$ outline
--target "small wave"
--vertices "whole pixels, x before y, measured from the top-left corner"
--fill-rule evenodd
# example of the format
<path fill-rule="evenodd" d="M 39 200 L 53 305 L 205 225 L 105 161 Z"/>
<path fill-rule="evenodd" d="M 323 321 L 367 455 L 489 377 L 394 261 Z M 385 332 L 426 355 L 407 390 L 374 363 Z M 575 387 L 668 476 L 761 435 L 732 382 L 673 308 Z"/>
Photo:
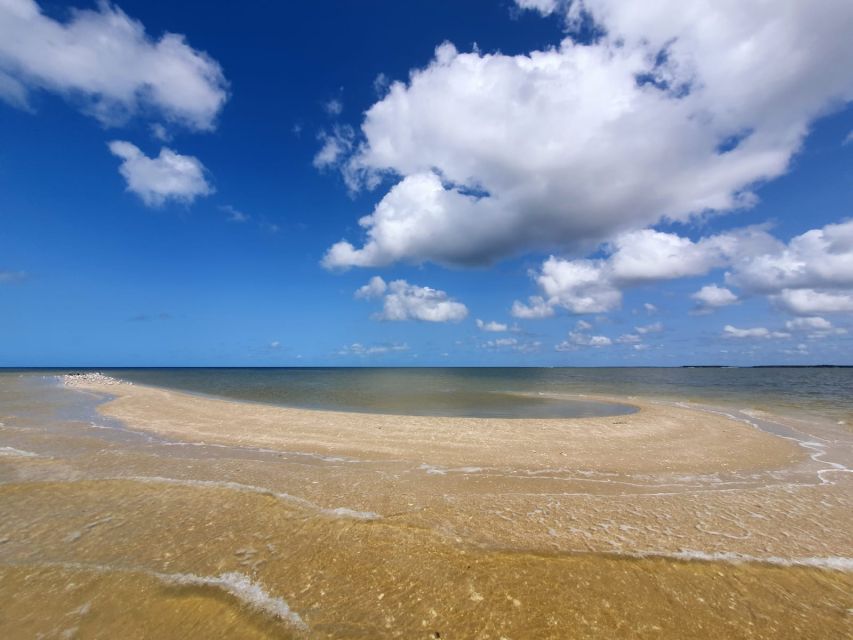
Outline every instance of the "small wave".
<path fill-rule="evenodd" d="M 119 476 L 108 479 L 115 480 L 125 480 L 143 483 L 168 484 L 182 486 L 225 489 L 259 494 L 272 497 L 308 508 L 326 516 L 336 518 L 340 517 L 363 520 L 380 520 L 382 516 L 374 512 L 355 510 L 343 507 L 331 508 L 323 507 L 304 498 L 281 492 L 276 492 L 268 488 L 229 481 L 199 480 L 187 479 L 176 479 L 157 476 Z"/>
<path fill-rule="evenodd" d="M 741 563 L 761 563 L 787 567 L 798 566 L 825 569 L 846 572 L 853 572 L 853 558 L 839 556 L 786 558 L 775 556 L 764 557 L 730 552 L 707 552 L 691 550 L 678 551 L 680 552 L 658 554 L 654 553 L 638 554 L 647 557 L 666 557 L 683 560 L 694 561 Z"/>
<path fill-rule="evenodd" d="M 176 586 L 208 587 L 221 589 L 249 608 L 287 623 L 301 631 L 308 631 L 308 626 L 297 612 L 293 611 L 284 599 L 269 594 L 262 585 L 254 581 L 247 575 L 237 572 L 228 572 L 213 576 L 201 576 L 191 573 L 169 573 L 154 571 L 148 569 L 73 562 L 44 562 L 37 565 L 47 567 L 57 567 L 70 570 L 95 572 L 105 574 L 117 573 L 122 574 L 140 574 L 155 578 L 167 585 Z"/>
<path fill-rule="evenodd" d="M 483 471 L 482 467 L 469 466 L 454 468 L 447 468 L 423 463 L 417 468 L 424 471 L 430 475 L 445 475 L 448 473 L 459 473 L 468 474 L 479 473 Z"/>
<path fill-rule="evenodd" d="M 23 457 L 27 458 L 40 457 L 39 454 L 32 452 L 18 449 L 11 447 L 5 446 L 0 448 L 0 457 Z"/>
<path fill-rule="evenodd" d="M 683 550 L 673 552 L 661 551 L 617 552 L 604 555 L 642 559 L 657 558 L 686 561 L 707 562 L 722 562 L 732 564 L 743 564 L 747 563 L 764 564 L 783 567 L 806 567 L 845 572 L 853 572 L 853 558 L 841 556 L 824 556 L 796 557 L 788 558 L 777 556 L 757 556 L 733 552 L 708 552 L 696 550 Z"/>
<path fill-rule="evenodd" d="M 181 586 L 198 586 L 219 588 L 230 594 L 251 608 L 286 622 L 300 630 L 307 631 L 308 626 L 297 613 L 293 611 L 284 599 L 272 596 L 260 585 L 244 574 L 237 572 L 224 573 L 217 576 L 200 576 L 189 573 L 172 574 L 156 572 L 149 573 L 167 584 Z"/>

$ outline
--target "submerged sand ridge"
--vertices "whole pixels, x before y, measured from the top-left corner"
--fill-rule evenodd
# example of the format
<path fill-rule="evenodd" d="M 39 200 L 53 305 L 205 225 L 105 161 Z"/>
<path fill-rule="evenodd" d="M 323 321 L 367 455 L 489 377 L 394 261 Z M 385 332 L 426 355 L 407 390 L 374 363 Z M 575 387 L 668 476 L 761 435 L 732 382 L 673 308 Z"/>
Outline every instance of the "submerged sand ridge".
<path fill-rule="evenodd" d="M 163 389 L 77 379 L 72 384 L 109 399 L 98 408 L 107 419 L 48 420 L 50 402 L 86 397 L 73 391 L 45 391 L 29 412 L 0 410 L 0 446 L 32 454 L 0 456 L 0 597 L 6 603 L 0 623 L 2 637 L 57 637 L 72 631 L 79 637 L 197 637 L 438 638 L 846 638 L 853 630 L 852 474 L 821 461 L 818 452 L 718 414 L 636 400 L 637 414 L 567 420 L 505 420 L 380 416 L 299 410 L 199 397 Z"/>

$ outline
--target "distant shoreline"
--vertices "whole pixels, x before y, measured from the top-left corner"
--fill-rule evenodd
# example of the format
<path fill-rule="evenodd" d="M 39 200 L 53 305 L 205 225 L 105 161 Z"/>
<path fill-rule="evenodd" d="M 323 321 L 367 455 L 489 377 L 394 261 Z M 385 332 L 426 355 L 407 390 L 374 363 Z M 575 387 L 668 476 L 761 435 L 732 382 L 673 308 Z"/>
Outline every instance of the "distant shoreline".
<path fill-rule="evenodd" d="M 768 364 L 748 365 L 731 365 L 713 364 L 691 365 L 684 364 L 667 366 L 645 365 L 641 366 L 625 365 L 595 366 L 519 365 L 476 365 L 434 366 L 430 365 L 416 366 L 382 365 L 345 366 L 315 365 L 250 366 L 246 365 L 215 365 L 211 366 L 197 365 L 89 365 L 78 366 L 74 365 L 38 366 L 0 366 L 0 372 L 31 371 L 60 371 L 67 372 L 82 371 L 86 372 L 108 370 L 154 370 L 177 369 L 218 370 L 252 370 L 256 369 L 277 370 L 336 370 L 359 369 L 422 369 L 426 370 L 467 369 L 495 370 L 506 369 L 628 369 L 848 369 L 853 368 L 853 364 L 821 364 L 799 365 Z"/>

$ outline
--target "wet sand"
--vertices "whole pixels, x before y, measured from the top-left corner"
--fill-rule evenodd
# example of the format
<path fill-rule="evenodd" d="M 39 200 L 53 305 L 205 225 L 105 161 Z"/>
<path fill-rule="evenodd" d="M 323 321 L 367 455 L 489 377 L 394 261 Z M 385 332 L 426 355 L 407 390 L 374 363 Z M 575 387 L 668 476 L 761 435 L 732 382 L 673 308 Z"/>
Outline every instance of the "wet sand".
<path fill-rule="evenodd" d="M 844 638 L 853 633 L 853 491 L 848 464 L 853 439 L 845 428 L 805 432 L 803 424 L 776 423 L 803 436 L 800 444 L 701 408 L 630 400 L 640 411 L 626 416 L 564 420 L 491 420 L 381 416 L 300 410 L 219 400 L 135 385 L 100 385 L 50 390 L 39 403 L 20 381 L 6 384 L 0 421 L 0 637 L 50 637 L 571 638 Z M 97 407 L 103 418 L 70 413 L 83 393 L 114 398 Z"/>

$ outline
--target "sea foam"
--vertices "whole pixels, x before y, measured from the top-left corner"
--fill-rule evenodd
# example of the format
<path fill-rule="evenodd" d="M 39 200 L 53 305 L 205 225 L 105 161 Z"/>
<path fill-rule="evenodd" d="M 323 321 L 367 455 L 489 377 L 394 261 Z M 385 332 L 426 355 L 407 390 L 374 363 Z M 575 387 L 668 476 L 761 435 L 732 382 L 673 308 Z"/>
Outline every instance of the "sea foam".
<path fill-rule="evenodd" d="M 0 457 L 25 457 L 27 458 L 40 457 L 39 454 L 32 452 L 18 449 L 11 447 L 5 446 L 0 448 Z"/>
<path fill-rule="evenodd" d="M 39 564 L 46 567 L 56 567 L 80 571 L 88 571 L 105 574 L 117 573 L 132 574 L 140 574 L 155 578 L 167 585 L 191 587 L 207 587 L 220 589 L 232 596 L 248 608 L 282 621 L 301 631 L 307 631 L 309 627 L 297 612 L 293 611 L 284 599 L 272 595 L 265 590 L 263 586 L 246 575 L 238 572 L 228 572 L 213 576 L 202 576 L 191 573 L 170 573 L 154 571 L 142 568 L 116 567 L 107 565 L 72 562 L 48 562 Z"/>
<path fill-rule="evenodd" d="M 251 608 L 286 622 L 300 630 L 307 631 L 309 627 L 296 612 L 292 610 L 284 599 L 270 595 L 263 587 L 244 574 L 237 572 L 224 573 L 217 576 L 200 576 L 190 573 L 182 573 L 172 574 L 156 572 L 149 573 L 167 584 L 181 586 L 198 586 L 219 588 L 230 594 Z"/>

